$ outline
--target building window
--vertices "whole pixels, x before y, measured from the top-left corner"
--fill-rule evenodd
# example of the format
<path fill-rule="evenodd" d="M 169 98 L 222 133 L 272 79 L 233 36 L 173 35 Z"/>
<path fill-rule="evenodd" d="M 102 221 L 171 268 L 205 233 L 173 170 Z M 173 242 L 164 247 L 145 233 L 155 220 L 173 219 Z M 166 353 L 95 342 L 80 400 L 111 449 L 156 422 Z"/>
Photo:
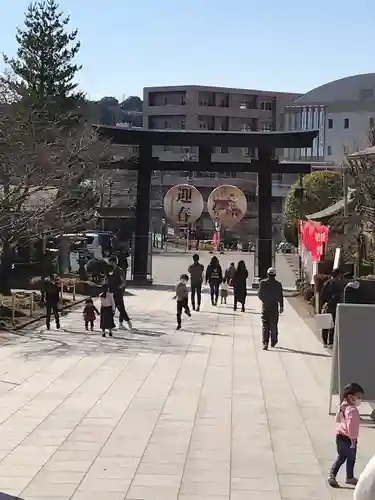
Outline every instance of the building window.
<path fill-rule="evenodd" d="M 221 146 L 220 149 L 220 153 L 224 154 L 228 154 L 229 153 L 229 149 L 228 146 Z"/>
<path fill-rule="evenodd" d="M 349 118 L 345 118 L 344 121 L 344 128 L 347 129 L 349 128 Z"/>
<path fill-rule="evenodd" d="M 171 128 L 171 124 L 169 120 L 165 120 L 164 123 L 164 129 L 168 129 Z"/>
<path fill-rule="evenodd" d="M 166 96 L 164 99 L 164 105 L 167 106 L 168 104 L 168 99 Z"/>
<path fill-rule="evenodd" d="M 328 119 L 328 127 L 329 129 L 333 129 L 333 119 Z"/>
<path fill-rule="evenodd" d="M 327 155 L 330 156 L 332 155 L 332 146 L 327 146 Z"/>
<path fill-rule="evenodd" d="M 186 122 L 183 118 L 183 120 L 181 120 L 181 129 L 186 129 Z"/>
<path fill-rule="evenodd" d="M 267 111 L 272 111 L 273 108 L 272 101 L 264 101 L 262 102 L 261 103 L 261 109 Z"/>
<path fill-rule="evenodd" d="M 186 98 L 185 96 L 181 96 L 180 101 L 180 105 L 186 105 Z"/>

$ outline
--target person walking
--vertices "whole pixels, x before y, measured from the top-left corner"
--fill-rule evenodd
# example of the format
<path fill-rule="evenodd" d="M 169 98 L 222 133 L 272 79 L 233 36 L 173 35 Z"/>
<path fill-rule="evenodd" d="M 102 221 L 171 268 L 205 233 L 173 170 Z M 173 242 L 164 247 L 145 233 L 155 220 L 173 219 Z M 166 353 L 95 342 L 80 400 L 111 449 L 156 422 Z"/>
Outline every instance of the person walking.
<path fill-rule="evenodd" d="M 351 383 L 345 387 L 335 419 L 336 423 L 336 437 L 337 457 L 332 466 L 328 479 L 328 484 L 335 489 L 339 487 L 336 477 L 341 467 L 346 461 L 346 484 L 356 486 L 358 481 L 354 474 L 354 470 L 357 452 L 357 443 L 359 434 L 360 422 L 360 416 L 358 408 L 362 401 L 364 394 L 363 388 L 358 383 Z"/>
<path fill-rule="evenodd" d="M 59 305 L 61 283 L 59 277 L 56 275 L 52 275 L 45 281 L 44 290 L 44 296 L 46 307 L 46 324 L 47 330 L 50 330 L 51 318 L 52 313 L 55 319 L 56 328 L 60 330 L 60 321 L 58 305 Z"/>
<path fill-rule="evenodd" d="M 124 275 L 124 279 L 126 282 L 127 273 L 129 265 L 128 262 L 129 252 L 123 247 L 121 247 L 118 253 L 117 264 L 123 271 Z"/>
<path fill-rule="evenodd" d="M 119 324 L 120 328 L 123 328 L 123 322 L 126 321 L 127 325 L 130 330 L 132 329 L 132 323 L 128 314 L 125 307 L 124 300 L 123 296 L 126 283 L 123 269 L 117 265 L 117 260 L 116 256 L 111 256 L 108 261 L 109 265 L 109 269 L 107 273 L 107 283 L 109 288 L 109 292 L 113 294 L 114 299 L 116 307 L 119 312 Z"/>
<path fill-rule="evenodd" d="M 321 293 L 321 302 L 322 306 L 321 311 L 323 313 L 327 313 L 332 314 L 333 324 L 335 324 L 337 304 L 341 301 L 343 294 L 343 282 L 340 278 L 339 270 L 332 270 L 331 278 L 324 283 Z M 334 327 L 330 329 L 322 329 L 322 341 L 324 347 L 332 347 L 334 342 Z"/>
<path fill-rule="evenodd" d="M 207 266 L 205 280 L 210 286 L 211 300 L 212 305 L 216 306 L 217 304 L 219 293 L 219 287 L 223 280 L 223 275 L 221 266 L 217 257 L 213 256 L 211 260 L 209 265 Z"/>
<path fill-rule="evenodd" d="M 274 347 L 278 344 L 278 324 L 279 316 L 283 311 L 284 306 L 283 299 L 283 292 L 281 283 L 276 280 L 276 269 L 272 267 L 267 270 L 267 278 L 261 280 L 258 292 L 258 296 L 262 303 L 262 311 L 261 315 L 262 321 L 262 332 L 263 350 L 268 350 L 269 342 L 271 337 L 271 346 Z"/>
<path fill-rule="evenodd" d="M 202 282 L 203 284 L 204 267 L 199 261 L 199 255 L 194 253 L 193 258 L 193 264 L 189 266 L 188 271 L 190 275 L 191 291 L 191 302 L 193 310 L 200 311 L 201 302 Z M 195 296 L 197 299 L 197 304 L 195 301 Z"/>
<path fill-rule="evenodd" d="M 102 337 L 106 337 L 106 330 L 108 330 L 110 338 L 112 335 L 112 331 L 115 326 L 114 319 L 114 315 L 116 307 L 113 293 L 110 292 L 107 283 L 103 287 L 103 291 L 100 296 L 100 302 L 101 306 L 100 311 L 100 328 L 102 332 Z"/>
<path fill-rule="evenodd" d="M 85 306 L 83 311 L 83 315 L 85 324 L 85 330 L 87 331 L 90 325 L 90 330 L 93 331 L 94 329 L 94 325 L 96 318 L 96 314 L 100 315 L 99 311 L 98 310 L 95 306 L 91 297 L 88 297 L 85 302 Z"/>
<path fill-rule="evenodd" d="M 226 270 L 224 276 L 224 281 L 229 284 L 228 285 L 229 287 L 233 287 L 233 279 L 236 269 L 234 262 L 231 262 L 229 266 Z"/>
<path fill-rule="evenodd" d="M 185 274 L 180 275 L 180 280 L 176 286 L 176 292 L 174 297 L 177 302 L 177 330 L 180 330 L 182 326 L 181 321 L 182 313 L 183 309 L 185 313 L 188 317 L 191 317 L 191 314 L 188 303 L 188 293 L 187 284 L 189 277 Z"/>
<path fill-rule="evenodd" d="M 241 305 L 241 311 L 245 313 L 245 305 L 247 293 L 247 283 L 248 273 L 244 260 L 239 260 L 238 264 L 232 279 L 233 283 L 234 295 L 234 306 L 233 308 L 236 312 L 238 301 Z"/>

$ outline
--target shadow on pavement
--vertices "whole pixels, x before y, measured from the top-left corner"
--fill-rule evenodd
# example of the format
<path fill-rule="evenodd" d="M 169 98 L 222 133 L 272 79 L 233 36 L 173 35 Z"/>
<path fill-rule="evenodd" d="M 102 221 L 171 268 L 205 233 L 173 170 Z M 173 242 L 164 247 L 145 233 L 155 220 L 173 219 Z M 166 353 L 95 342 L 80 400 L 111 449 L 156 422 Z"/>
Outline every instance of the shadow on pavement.
<path fill-rule="evenodd" d="M 21 345 L 20 354 L 28 358 L 48 356 L 60 356 L 66 354 L 72 354 L 94 356 L 110 353 L 116 353 L 124 355 L 133 355 L 143 352 L 161 354 L 185 354 L 189 352 L 203 352 L 207 349 L 203 346 L 190 345 L 193 334 L 197 333 L 187 318 L 183 323 L 183 330 L 176 332 L 175 315 L 155 311 L 138 314 L 132 330 L 116 328 L 113 332 L 113 337 L 102 337 L 101 332 L 97 323 L 94 332 L 86 331 L 81 316 L 81 312 L 72 311 L 69 318 L 58 331 L 52 322 L 51 330 L 46 330 L 44 326 L 40 325 L 37 331 L 26 331 L 21 334 L 8 336 L 7 345 L 16 344 Z M 211 334 L 208 330 L 205 334 Z"/>
<path fill-rule="evenodd" d="M 217 309 L 216 309 L 212 311 L 198 311 L 200 312 L 196 314 L 200 314 L 204 315 L 206 314 L 223 315 L 232 316 L 234 315 L 234 311 L 230 312 L 221 312 Z"/>
<path fill-rule="evenodd" d="M 300 354 L 308 356 L 321 357 L 330 358 L 331 356 L 327 354 L 300 350 L 296 349 L 287 348 L 285 347 L 277 346 L 276 350 L 281 351 L 287 353 Z"/>
<path fill-rule="evenodd" d="M 24 500 L 20 497 L 17 497 L 0 492 L 0 500 Z"/>
<path fill-rule="evenodd" d="M 212 336 L 227 337 L 231 336 L 229 334 L 221 333 L 210 332 L 204 331 L 206 332 L 194 330 L 193 331 L 189 330 L 186 329 L 185 331 L 192 334 L 196 334 Z"/>

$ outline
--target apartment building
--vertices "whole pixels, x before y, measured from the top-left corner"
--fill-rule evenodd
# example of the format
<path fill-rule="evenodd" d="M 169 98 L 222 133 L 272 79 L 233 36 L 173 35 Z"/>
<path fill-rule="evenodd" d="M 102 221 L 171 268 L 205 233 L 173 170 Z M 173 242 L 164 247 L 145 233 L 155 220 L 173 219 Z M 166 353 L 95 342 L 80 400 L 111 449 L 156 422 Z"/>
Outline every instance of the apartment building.
<path fill-rule="evenodd" d="M 150 129 L 193 130 L 263 131 L 282 130 L 284 126 L 284 108 L 292 103 L 300 94 L 282 93 L 254 90 L 199 86 L 169 86 L 167 87 L 145 87 L 143 95 L 143 126 Z M 257 207 L 256 202 L 257 178 L 256 174 L 245 174 L 232 171 L 222 175 L 195 172 L 191 175 L 187 172 L 156 174 L 153 180 L 153 192 L 154 206 L 157 207 L 156 198 L 160 200 L 159 213 L 155 212 L 155 219 L 162 217 L 161 201 L 165 193 L 170 187 L 185 181 L 190 181 L 201 191 L 205 202 L 212 189 L 223 183 L 235 184 L 243 190 L 248 200 L 248 213 L 241 227 L 236 228 L 236 232 L 244 236 L 250 234 L 255 235 L 257 228 Z M 197 161 L 198 151 L 193 147 L 166 146 L 154 147 L 153 154 L 164 161 Z M 237 162 L 250 162 L 258 153 L 252 148 L 239 148 L 217 147 L 212 155 L 212 161 Z M 275 216 L 275 226 L 282 224 L 281 215 L 283 211 L 283 202 L 289 187 L 284 185 L 282 176 L 276 173 L 273 186 L 273 204 Z M 202 230 L 211 230 L 213 226 L 207 212 L 200 221 Z"/>

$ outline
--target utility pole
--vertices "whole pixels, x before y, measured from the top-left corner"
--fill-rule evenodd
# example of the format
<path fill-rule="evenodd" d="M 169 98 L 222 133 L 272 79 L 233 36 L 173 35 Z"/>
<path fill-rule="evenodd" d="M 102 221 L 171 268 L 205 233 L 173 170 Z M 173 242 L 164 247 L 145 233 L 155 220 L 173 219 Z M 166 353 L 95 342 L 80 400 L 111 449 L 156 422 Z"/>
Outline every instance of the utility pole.
<path fill-rule="evenodd" d="M 162 218 L 163 210 L 163 205 L 164 195 L 163 197 L 164 189 L 164 171 L 160 170 L 160 246 L 162 250 L 164 247 L 164 233 L 166 228 L 165 227 L 165 221 L 163 216 Z"/>

